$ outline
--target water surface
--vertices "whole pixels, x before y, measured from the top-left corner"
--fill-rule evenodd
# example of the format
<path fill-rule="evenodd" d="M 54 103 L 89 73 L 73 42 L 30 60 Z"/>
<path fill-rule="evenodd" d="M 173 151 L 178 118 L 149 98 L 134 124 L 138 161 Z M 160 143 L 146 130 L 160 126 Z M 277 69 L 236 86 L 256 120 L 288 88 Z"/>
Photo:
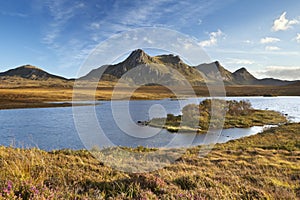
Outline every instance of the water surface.
<path fill-rule="evenodd" d="M 20 147 L 36 147 L 47 150 L 67 148 L 76 149 L 86 148 L 81 141 L 82 133 L 79 137 L 73 118 L 72 107 L 64 107 L 62 108 L 42 108 L 24 109 L 0 110 L 0 145 Z M 170 134 L 167 130 L 162 130 L 158 133 L 148 138 L 142 138 L 134 137 L 121 130 L 118 124 L 116 124 L 112 113 L 111 101 L 101 101 L 100 104 L 95 106 L 96 117 L 107 139 L 114 145 L 129 146 L 133 147 L 140 145 L 145 146 L 162 147 L 167 145 L 173 140 L 173 144 L 180 143 L 185 140 L 190 140 L 191 145 L 197 145 L 207 141 L 205 139 L 205 134 L 195 136 L 191 134 L 179 135 L 177 134 Z M 225 99 L 245 100 L 249 100 L 255 109 L 264 109 L 275 110 L 287 115 L 290 120 L 294 122 L 300 122 L 300 97 L 229 97 Z M 131 101 L 129 104 L 129 113 L 134 123 L 140 120 L 147 120 L 154 116 L 163 116 L 167 113 L 180 114 L 180 102 L 167 99 L 162 100 Z M 223 130 L 219 136 L 217 142 L 221 143 L 234 139 L 255 134 L 262 131 L 262 127 L 250 127 L 252 128 L 240 129 L 236 128 Z M 95 134 L 95 139 L 91 139 L 92 142 L 98 144 L 96 140 L 97 133 L 93 129 L 89 129 L 89 118 L 84 116 L 90 116 L 86 111 L 86 107 L 82 107 L 81 119 L 87 120 L 81 124 L 86 124 L 87 128 L 86 134 L 89 138 L 90 134 Z M 113 105 L 117 113 L 115 118 L 120 117 L 119 113 L 126 112 L 126 102 L 122 101 L 115 101 Z M 181 100 L 182 106 L 192 102 L 204 100 L 204 98 Z M 129 130 L 135 131 L 135 129 L 129 126 Z M 141 131 L 133 134 L 143 134 Z M 149 127 L 146 129 L 155 129 Z M 126 122 L 121 118 L 120 120 Z M 102 144 L 100 140 L 99 144 Z"/>

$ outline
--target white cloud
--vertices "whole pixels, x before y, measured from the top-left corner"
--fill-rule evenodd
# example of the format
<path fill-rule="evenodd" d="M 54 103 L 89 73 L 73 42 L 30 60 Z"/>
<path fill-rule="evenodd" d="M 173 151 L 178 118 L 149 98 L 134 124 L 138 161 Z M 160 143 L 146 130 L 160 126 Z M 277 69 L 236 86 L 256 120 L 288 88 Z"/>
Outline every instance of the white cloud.
<path fill-rule="evenodd" d="M 280 41 L 280 39 L 279 38 L 269 37 L 264 37 L 266 38 L 262 38 L 260 41 L 261 44 L 275 43 Z"/>
<path fill-rule="evenodd" d="M 90 24 L 89 28 L 93 30 L 99 30 L 101 26 L 100 23 L 94 22 Z"/>
<path fill-rule="evenodd" d="M 299 21 L 295 19 L 289 20 L 286 18 L 286 12 L 283 12 L 281 16 L 279 18 L 274 20 L 272 30 L 275 31 L 284 31 L 293 27 L 291 26 L 299 23 Z"/>
<path fill-rule="evenodd" d="M 259 56 L 263 55 L 270 56 L 300 56 L 300 52 L 298 51 L 269 51 L 261 50 L 263 51 L 251 50 L 244 50 L 230 49 L 225 49 L 219 48 L 214 50 L 214 52 L 216 52 L 224 54 L 232 54 L 239 55 L 237 54 L 243 55 L 247 55 L 247 56 L 251 55 L 255 55 L 255 56 L 259 55 Z"/>
<path fill-rule="evenodd" d="M 296 38 L 295 38 L 298 43 L 300 43 L 300 33 L 297 33 L 297 34 Z"/>
<path fill-rule="evenodd" d="M 233 64 L 244 65 L 250 65 L 254 63 L 254 61 L 246 59 L 229 58 L 227 62 L 225 63 L 229 64 Z"/>
<path fill-rule="evenodd" d="M 253 41 L 249 40 L 244 40 L 243 42 L 247 44 L 253 44 Z"/>
<path fill-rule="evenodd" d="M 144 37 L 143 40 L 150 44 L 154 43 L 153 42 L 150 38 L 146 37 Z"/>
<path fill-rule="evenodd" d="M 288 80 L 300 80 L 300 66 L 267 66 L 264 70 L 256 72 L 256 74 L 262 77 L 269 77 L 281 79 Z"/>
<path fill-rule="evenodd" d="M 200 46 L 205 47 L 213 46 L 217 44 L 219 38 L 223 35 L 225 34 L 223 33 L 219 28 L 217 32 L 212 32 L 208 35 L 210 36 L 209 40 L 205 40 L 199 43 Z"/>
<path fill-rule="evenodd" d="M 270 51 L 276 51 L 280 50 L 280 48 L 276 46 L 267 46 L 266 45 L 265 50 Z"/>

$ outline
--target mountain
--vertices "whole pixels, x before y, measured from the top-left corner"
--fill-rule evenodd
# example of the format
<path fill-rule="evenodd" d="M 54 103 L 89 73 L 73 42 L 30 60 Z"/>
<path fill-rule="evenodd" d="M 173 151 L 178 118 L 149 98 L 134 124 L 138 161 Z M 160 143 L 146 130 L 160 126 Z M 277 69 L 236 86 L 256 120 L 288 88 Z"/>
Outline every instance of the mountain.
<path fill-rule="evenodd" d="M 234 80 L 234 82 L 237 84 L 246 85 L 257 84 L 255 83 L 259 80 L 258 79 L 254 77 L 251 73 L 247 71 L 247 69 L 243 67 L 244 68 L 241 68 L 237 70 L 233 73 L 232 73 Z"/>
<path fill-rule="evenodd" d="M 218 80 L 222 79 L 226 85 L 268 85 L 279 86 L 291 84 L 292 84 L 298 81 L 287 81 L 276 79 L 270 78 L 258 79 L 251 74 L 247 69 L 243 67 L 239 69 L 232 73 L 224 68 L 218 61 L 214 61 L 216 62 L 210 63 L 201 64 L 195 67 L 205 75 L 207 80 Z"/>
<path fill-rule="evenodd" d="M 295 83 L 291 81 L 284 81 L 270 78 L 264 79 L 258 79 L 248 72 L 246 68 L 241 68 L 232 73 L 226 69 L 217 61 L 210 63 L 206 63 L 195 66 L 190 66 L 186 64 L 177 56 L 171 54 L 167 55 L 150 56 L 140 49 L 137 49 L 130 54 L 124 61 L 113 65 L 106 65 L 93 70 L 86 75 L 80 78 L 82 80 L 99 80 L 101 75 L 101 80 L 116 82 L 121 78 L 128 83 L 137 84 L 141 84 L 153 82 L 154 83 L 159 83 L 169 85 L 181 85 L 185 83 L 184 79 L 188 80 L 193 85 L 205 85 L 206 81 L 213 82 L 223 80 L 225 85 L 275 85 L 277 86 Z"/>
<path fill-rule="evenodd" d="M 216 61 L 212 63 L 199 64 L 201 65 L 196 66 L 196 68 L 204 74 L 208 80 L 223 80 L 224 84 L 231 85 L 247 85 L 258 84 L 259 79 L 256 78 L 244 68 L 241 68 L 236 71 L 232 73 L 226 69 L 217 61 Z"/>
<path fill-rule="evenodd" d="M 217 61 L 214 62 L 201 64 L 195 67 L 197 69 L 203 73 L 205 76 L 207 81 L 208 80 L 223 80 L 225 84 L 233 84 L 234 82 L 234 78 L 231 72 L 227 70 Z"/>
<path fill-rule="evenodd" d="M 183 85 L 187 84 L 187 80 L 194 85 L 200 85 L 204 83 L 204 80 L 201 72 L 194 68 L 189 66 L 182 61 L 179 57 L 171 54 L 168 55 L 150 56 L 140 49 L 137 49 L 130 54 L 128 58 L 124 60 L 124 61 L 114 65 L 106 65 L 93 70 L 85 76 L 80 78 L 82 80 L 98 80 L 102 73 L 101 80 L 112 81 L 118 81 L 122 76 L 122 80 L 130 84 L 147 84 L 174 85 Z"/>
<path fill-rule="evenodd" d="M 41 69 L 31 65 L 23 65 L 25 66 L 18 67 L 14 69 L 11 69 L 7 71 L 0 73 L 0 77 L 9 77 L 22 78 L 32 80 L 43 80 L 54 79 L 67 80 L 66 78 L 59 76 L 54 75 L 47 72 Z"/>

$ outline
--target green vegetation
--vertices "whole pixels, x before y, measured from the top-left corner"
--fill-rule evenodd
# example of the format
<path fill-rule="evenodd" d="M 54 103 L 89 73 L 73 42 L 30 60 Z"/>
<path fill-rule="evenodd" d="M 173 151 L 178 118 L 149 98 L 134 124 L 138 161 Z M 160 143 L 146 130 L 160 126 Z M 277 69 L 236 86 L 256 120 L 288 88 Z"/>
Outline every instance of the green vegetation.
<path fill-rule="evenodd" d="M 149 126 L 165 128 L 171 132 L 186 131 L 196 131 L 200 133 L 205 133 L 210 128 L 235 128 L 233 127 L 244 128 L 262 125 L 275 125 L 287 122 L 287 119 L 283 115 L 279 113 L 274 111 L 264 110 L 256 110 L 252 108 L 250 102 L 246 101 L 236 101 L 234 100 L 228 101 L 216 99 L 214 100 L 206 99 L 198 105 L 192 104 L 185 106 L 182 110 L 182 115 L 175 116 L 172 114 L 168 114 L 166 118 L 155 118 L 146 123 Z M 212 109 L 215 110 L 212 115 Z"/>
<path fill-rule="evenodd" d="M 91 156 L 90 152 L 83 150 L 74 151 L 70 150 L 63 150 L 47 152 L 36 149 L 17 149 L 9 147 L 0 147 L 0 199 L 124 199 L 300 199 L 300 123 L 296 124 L 289 124 L 270 129 L 260 134 L 222 144 L 215 145 L 214 149 L 205 157 L 198 157 L 202 146 L 189 148 L 183 156 L 174 163 L 159 170 L 149 173 L 139 173 L 135 174 L 116 171 Z M 140 152 L 156 151 L 154 150 L 140 147 L 135 149 L 124 148 L 129 151 Z"/>

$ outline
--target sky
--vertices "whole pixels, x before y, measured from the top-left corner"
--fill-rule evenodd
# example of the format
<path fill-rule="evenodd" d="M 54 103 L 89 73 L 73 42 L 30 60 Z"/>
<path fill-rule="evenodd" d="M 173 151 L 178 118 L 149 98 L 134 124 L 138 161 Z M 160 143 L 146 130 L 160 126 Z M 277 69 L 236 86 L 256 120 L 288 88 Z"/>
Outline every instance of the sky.
<path fill-rule="evenodd" d="M 177 31 L 194 39 L 201 48 L 208 54 L 212 61 L 217 60 L 227 69 L 232 72 L 242 67 L 246 67 L 250 73 L 254 74 L 258 78 L 270 77 L 291 80 L 300 79 L 300 0 L 279 1 L 269 0 L 253 0 L 249 1 L 233 0 L 222 1 L 218 0 L 172 1 L 174 0 L 137 1 L 117 0 L 113 1 L 87 0 L 12 0 L 8 1 L 0 1 L 0 72 L 23 65 L 30 64 L 41 68 L 51 73 L 71 78 L 76 76 L 80 67 L 95 47 L 115 34 L 126 32 L 136 28 L 151 27 L 160 27 Z"/>

